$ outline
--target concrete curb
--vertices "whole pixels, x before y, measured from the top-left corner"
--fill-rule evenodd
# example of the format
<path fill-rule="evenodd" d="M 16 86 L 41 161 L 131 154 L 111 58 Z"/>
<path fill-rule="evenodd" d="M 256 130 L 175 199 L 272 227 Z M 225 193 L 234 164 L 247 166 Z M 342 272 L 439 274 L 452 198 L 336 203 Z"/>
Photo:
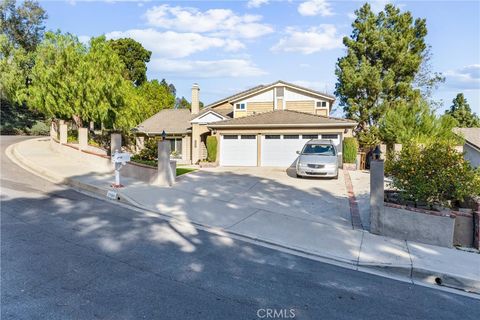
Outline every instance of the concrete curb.
<path fill-rule="evenodd" d="M 404 264 L 400 265 L 364 263 L 354 260 L 345 259 L 335 256 L 306 251 L 301 248 L 289 246 L 242 234 L 225 229 L 213 227 L 191 221 L 187 221 L 198 228 L 221 236 L 227 234 L 233 236 L 235 239 L 257 244 L 266 247 L 318 261 L 339 266 L 346 268 L 390 278 L 405 282 L 446 290 L 454 293 L 463 294 L 457 290 L 462 290 L 470 297 L 480 300 L 480 280 L 465 278 L 458 275 L 440 273 L 434 270 L 427 270 Z M 44 169 L 22 156 L 15 147 L 23 142 L 19 142 L 8 146 L 5 152 L 9 159 L 27 171 L 31 173 L 56 184 L 66 185 L 100 199 L 120 204 L 133 210 L 147 212 L 158 216 L 163 219 L 181 220 L 174 216 L 159 212 L 143 206 L 123 193 L 118 189 L 101 187 L 89 184 L 70 178 L 66 178 Z M 106 195 L 109 190 L 115 190 L 118 196 L 117 201 L 107 199 Z"/>

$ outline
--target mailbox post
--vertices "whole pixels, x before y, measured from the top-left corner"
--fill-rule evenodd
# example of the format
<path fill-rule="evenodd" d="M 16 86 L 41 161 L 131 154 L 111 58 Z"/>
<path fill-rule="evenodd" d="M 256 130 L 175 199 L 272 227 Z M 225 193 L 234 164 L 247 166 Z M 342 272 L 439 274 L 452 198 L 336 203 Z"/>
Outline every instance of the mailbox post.
<path fill-rule="evenodd" d="M 117 149 L 116 152 L 112 155 L 111 160 L 113 164 L 114 162 L 115 168 L 115 183 L 111 186 L 115 188 L 120 188 L 124 186 L 120 183 L 120 170 L 122 166 L 126 164 L 126 162 L 130 161 L 131 154 L 127 153 L 123 153 L 119 152 L 118 151 Z"/>

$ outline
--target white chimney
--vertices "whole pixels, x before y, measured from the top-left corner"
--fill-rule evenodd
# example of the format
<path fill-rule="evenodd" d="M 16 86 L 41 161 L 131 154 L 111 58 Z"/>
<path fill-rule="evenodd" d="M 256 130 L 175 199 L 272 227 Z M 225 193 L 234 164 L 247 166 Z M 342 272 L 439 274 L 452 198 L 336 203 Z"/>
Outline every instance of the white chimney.
<path fill-rule="evenodd" d="M 198 114 L 200 110 L 199 99 L 199 93 L 200 89 L 197 83 L 194 83 L 192 87 L 192 91 L 191 108 L 191 114 Z"/>

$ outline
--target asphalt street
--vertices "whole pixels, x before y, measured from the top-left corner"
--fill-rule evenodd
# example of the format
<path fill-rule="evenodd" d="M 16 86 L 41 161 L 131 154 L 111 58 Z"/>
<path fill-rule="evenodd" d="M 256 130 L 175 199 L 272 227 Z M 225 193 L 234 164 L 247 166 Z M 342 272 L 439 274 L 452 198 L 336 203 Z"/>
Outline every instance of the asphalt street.
<path fill-rule="evenodd" d="M 147 214 L 132 210 L 47 182 L 12 163 L 4 154 L 6 146 L 25 138 L 19 137 L 1 137 L 1 319 L 273 319 L 363 319 L 480 319 L 480 301 L 471 298 L 381 277 L 322 263 L 200 230 L 187 223 L 168 222 Z"/>

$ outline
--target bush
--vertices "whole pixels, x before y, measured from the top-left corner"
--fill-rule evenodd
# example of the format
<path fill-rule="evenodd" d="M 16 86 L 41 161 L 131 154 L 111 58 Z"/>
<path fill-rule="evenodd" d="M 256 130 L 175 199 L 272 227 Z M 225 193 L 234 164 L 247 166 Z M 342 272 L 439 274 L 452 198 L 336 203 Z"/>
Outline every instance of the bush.
<path fill-rule="evenodd" d="M 214 162 L 216 161 L 217 151 L 217 140 L 216 136 L 208 136 L 206 141 L 207 153 L 207 160 L 210 162 Z"/>
<path fill-rule="evenodd" d="M 67 135 L 67 143 L 78 143 L 78 131 L 76 130 L 68 130 Z"/>
<path fill-rule="evenodd" d="M 50 131 L 50 130 L 49 126 L 45 123 L 40 121 L 37 121 L 32 127 L 29 131 L 30 136 L 31 135 L 38 136 L 42 136 L 49 135 Z"/>
<path fill-rule="evenodd" d="M 404 145 L 400 153 L 395 156 L 391 160 L 386 162 L 386 173 L 393 178 L 393 187 L 403 192 L 401 198 L 405 201 L 414 201 L 417 203 L 424 203 L 431 206 L 436 205 L 448 207 L 455 206 L 466 198 L 470 196 L 480 195 L 480 170 L 475 171 L 468 162 L 464 160 L 463 155 L 445 143 L 436 142 L 428 145 L 423 149 L 417 144 L 408 144 Z"/>
<path fill-rule="evenodd" d="M 358 151 L 358 142 L 356 138 L 350 137 L 345 137 L 343 143 L 343 161 L 346 163 L 354 163 L 356 162 L 356 158 Z"/>
<path fill-rule="evenodd" d="M 14 127 L 10 125 L 7 125 L 3 126 L 3 124 L 0 128 L 0 134 L 3 135 L 24 135 L 25 133 L 24 131 L 18 128 Z"/>
<path fill-rule="evenodd" d="M 136 155 L 135 156 L 136 159 L 149 161 L 153 161 L 157 160 L 158 156 L 158 140 L 154 138 L 149 138 L 151 139 L 146 140 L 144 144 L 144 148 Z"/>

